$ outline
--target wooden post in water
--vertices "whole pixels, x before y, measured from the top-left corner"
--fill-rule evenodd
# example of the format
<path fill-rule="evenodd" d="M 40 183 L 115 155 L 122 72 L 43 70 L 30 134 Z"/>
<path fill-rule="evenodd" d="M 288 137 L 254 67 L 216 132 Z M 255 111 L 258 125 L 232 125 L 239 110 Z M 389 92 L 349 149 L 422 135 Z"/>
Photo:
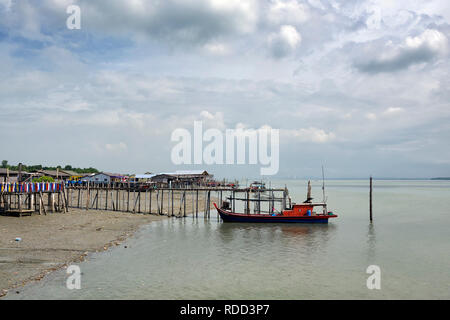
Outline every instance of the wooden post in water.
<path fill-rule="evenodd" d="M 152 189 L 150 189 L 149 204 L 149 212 L 151 215 L 152 211 Z"/>
<path fill-rule="evenodd" d="M 198 208 L 199 210 L 198 204 L 199 206 L 199 192 L 197 188 L 196 193 L 196 210 L 195 215 L 197 219 L 198 215 L 198 210 L 199 212 Z"/>
<path fill-rule="evenodd" d="M 163 209 L 164 195 L 164 191 L 165 190 L 161 189 L 161 215 L 162 215 L 164 214 Z"/>
<path fill-rule="evenodd" d="M 105 210 L 108 210 L 108 187 L 106 187 L 105 192 Z"/>
<path fill-rule="evenodd" d="M 373 184 L 372 177 L 370 177 L 370 184 L 369 201 L 370 217 L 370 222 L 374 221 L 373 220 L 372 211 L 372 198 Z"/>
<path fill-rule="evenodd" d="M 186 189 L 184 189 L 183 194 L 183 217 L 186 217 Z"/>
<path fill-rule="evenodd" d="M 86 210 L 89 210 L 90 194 L 90 183 L 89 181 L 87 187 L 86 202 Z"/>
<path fill-rule="evenodd" d="M 171 186 L 171 215 L 173 218 L 174 214 L 174 190 L 172 184 Z"/>

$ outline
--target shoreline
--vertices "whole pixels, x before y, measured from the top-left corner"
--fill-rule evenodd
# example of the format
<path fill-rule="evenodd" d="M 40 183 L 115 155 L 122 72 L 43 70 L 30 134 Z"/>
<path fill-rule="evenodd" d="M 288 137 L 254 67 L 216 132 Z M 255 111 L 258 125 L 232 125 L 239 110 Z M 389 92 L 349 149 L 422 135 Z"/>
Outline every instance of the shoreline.
<path fill-rule="evenodd" d="M 70 209 L 69 213 L 57 213 L 44 216 L 38 215 L 23 217 L 0 216 L 0 298 L 5 296 L 13 290 L 35 281 L 39 281 L 52 272 L 65 267 L 74 262 L 82 262 L 88 254 L 107 250 L 111 247 L 120 245 L 124 241 L 133 235 L 142 227 L 150 223 L 168 218 L 167 216 L 151 214 L 138 214 L 99 210 Z M 14 240 L 18 237 L 22 238 L 21 242 Z"/>
<path fill-rule="evenodd" d="M 142 227 L 156 221 L 168 218 L 168 210 L 162 215 L 154 213 L 138 213 L 104 210 L 90 210 L 71 208 L 68 213 L 50 213 L 46 215 L 40 215 L 35 213 L 30 216 L 17 217 L 0 215 L 0 298 L 8 294 L 8 292 L 34 281 L 39 281 L 52 272 L 60 269 L 74 262 L 82 262 L 89 253 L 105 251 L 111 247 L 117 246 L 134 234 Z M 186 215 L 194 214 L 194 206 L 190 201 L 186 201 Z M 202 194 L 199 198 L 199 212 L 204 212 L 205 206 L 205 199 Z M 177 196 L 174 200 L 174 207 L 178 208 L 181 204 L 181 198 Z M 211 209 L 213 209 L 212 203 L 218 199 L 211 197 Z M 16 242 L 15 238 L 22 238 Z M 154 197 L 155 203 L 158 198 Z"/>

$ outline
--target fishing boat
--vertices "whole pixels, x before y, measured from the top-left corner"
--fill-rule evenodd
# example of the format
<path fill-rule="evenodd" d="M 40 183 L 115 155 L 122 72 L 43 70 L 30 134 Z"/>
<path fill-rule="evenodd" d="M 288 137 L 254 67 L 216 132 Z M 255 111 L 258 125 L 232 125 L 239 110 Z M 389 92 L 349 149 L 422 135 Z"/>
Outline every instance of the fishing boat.
<path fill-rule="evenodd" d="M 292 208 L 284 210 L 280 213 L 266 214 L 259 214 L 237 213 L 232 212 L 223 208 L 219 208 L 215 202 L 214 205 L 220 216 L 224 222 L 245 222 L 258 223 L 262 222 L 271 223 L 328 223 L 329 218 L 335 218 L 338 216 L 331 212 L 325 212 L 318 213 L 313 211 L 313 207 L 320 206 L 326 208 L 326 204 L 321 203 L 299 204 L 293 204 Z"/>
<path fill-rule="evenodd" d="M 255 182 L 251 183 L 249 189 L 253 192 L 258 191 L 262 191 L 266 190 L 266 188 L 265 183 L 264 183 L 261 181 L 253 181 Z"/>
<path fill-rule="evenodd" d="M 308 181 L 308 192 L 306 201 L 300 204 L 292 203 L 292 205 L 289 197 L 289 205 L 285 205 L 287 201 L 283 200 L 283 209 L 279 212 L 275 212 L 275 207 L 271 204 L 271 212 L 267 213 L 261 213 L 261 198 L 252 200 L 249 198 L 237 200 L 243 200 L 247 202 L 247 208 L 245 209 L 246 213 L 235 213 L 230 207 L 230 202 L 226 201 L 223 202 L 221 208 L 214 203 L 215 208 L 224 222 L 239 222 L 262 223 L 328 223 L 329 218 L 337 218 L 337 215 L 332 212 L 327 210 L 327 206 L 324 195 L 324 201 L 319 203 L 313 203 L 311 195 L 311 185 Z M 250 201 L 257 201 L 256 205 L 258 212 L 251 214 L 250 211 Z M 320 213 L 313 210 L 317 207 L 322 208 Z M 272 204 L 275 200 L 274 198 L 270 198 L 266 201 L 271 201 Z"/>

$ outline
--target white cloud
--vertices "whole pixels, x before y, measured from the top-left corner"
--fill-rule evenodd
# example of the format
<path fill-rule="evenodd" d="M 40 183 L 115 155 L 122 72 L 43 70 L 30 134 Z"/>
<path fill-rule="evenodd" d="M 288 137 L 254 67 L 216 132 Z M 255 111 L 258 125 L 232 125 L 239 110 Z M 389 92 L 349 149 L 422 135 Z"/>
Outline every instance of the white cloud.
<path fill-rule="evenodd" d="M 422 49 L 429 50 L 437 54 L 446 54 L 448 47 L 448 43 L 447 38 L 444 34 L 437 30 L 431 29 L 427 29 L 421 34 L 415 37 L 407 37 L 405 41 L 405 47 L 414 50 L 420 50 Z"/>
<path fill-rule="evenodd" d="M 222 43 L 208 43 L 204 45 L 204 49 L 209 53 L 215 55 L 225 55 L 229 54 L 231 50 L 230 49 L 226 44 Z"/>
<path fill-rule="evenodd" d="M 401 43 L 397 45 L 391 41 L 387 41 L 383 47 L 379 48 L 369 46 L 366 51 L 361 52 L 361 56 L 355 66 L 361 71 L 369 73 L 389 72 L 402 70 L 414 65 L 431 62 L 446 55 L 448 51 L 448 41 L 446 36 L 440 31 L 432 29 L 427 29 L 416 37 L 409 36 Z"/>
<path fill-rule="evenodd" d="M 270 7 L 268 13 L 268 17 L 269 21 L 275 24 L 295 24 L 302 23 L 308 20 L 309 16 L 308 12 L 308 8 L 306 5 L 295 0 L 275 0 Z"/>
<path fill-rule="evenodd" d="M 324 143 L 329 142 L 335 139 L 336 135 L 332 132 L 326 132 L 325 130 L 314 127 L 310 127 L 308 128 L 304 128 L 292 130 L 282 130 L 282 133 L 289 137 L 293 137 L 296 140 L 302 142 Z"/>
<path fill-rule="evenodd" d="M 377 115 L 374 113 L 367 113 L 366 116 L 366 118 L 372 121 L 376 120 L 377 119 Z"/>
<path fill-rule="evenodd" d="M 105 149 L 110 152 L 117 153 L 123 152 L 127 150 L 127 144 L 123 142 L 118 142 L 120 143 L 111 144 L 107 144 L 105 145 Z"/>
<path fill-rule="evenodd" d="M 272 55 L 277 58 L 281 58 L 290 54 L 300 45 L 302 39 L 300 34 L 294 26 L 288 25 L 282 25 L 278 33 L 274 33 L 270 35 L 268 40 Z"/>
<path fill-rule="evenodd" d="M 326 157 L 342 176 L 367 169 L 353 163 L 364 163 L 371 168 L 380 168 L 379 163 L 392 163 L 391 173 L 397 174 L 394 162 L 406 159 L 401 169 L 410 167 L 411 152 L 420 153 L 426 170 L 410 170 L 411 174 L 441 169 L 430 160 L 450 156 L 445 148 L 449 139 L 450 100 L 448 38 L 450 32 L 448 6 L 441 1 L 420 2 L 400 1 L 267 1 L 169 0 L 165 1 L 123 0 L 72 1 L 82 6 L 82 33 L 65 29 L 65 6 L 70 0 L 12 1 L 0 0 L 0 60 L 4 62 L 0 66 L 0 122 L 5 136 L 0 141 L 0 149 L 20 160 L 36 157 L 36 164 L 46 158 L 58 159 L 63 153 L 76 164 L 97 166 L 110 171 L 121 170 L 123 165 L 130 172 L 160 165 L 160 170 L 167 170 L 170 131 L 177 127 L 192 128 L 193 120 L 203 120 L 205 128 L 260 128 L 262 124 L 283 129 L 282 170 L 289 173 L 300 170 L 298 162 L 299 149 L 307 143 L 311 163 Z M 131 160 L 126 151 L 112 158 L 106 149 L 125 150 L 134 154 Z M 31 141 L 29 137 L 37 132 L 45 138 Z M 51 140 L 55 151 L 46 148 Z M 358 69 L 350 68 L 354 61 Z M 12 9 L 6 13 L 5 4 Z"/>
<path fill-rule="evenodd" d="M 387 109 L 383 112 L 383 115 L 389 116 L 393 115 L 397 115 L 403 112 L 404 110 L 403 108 L 399 107 L 391 107 Z"/>

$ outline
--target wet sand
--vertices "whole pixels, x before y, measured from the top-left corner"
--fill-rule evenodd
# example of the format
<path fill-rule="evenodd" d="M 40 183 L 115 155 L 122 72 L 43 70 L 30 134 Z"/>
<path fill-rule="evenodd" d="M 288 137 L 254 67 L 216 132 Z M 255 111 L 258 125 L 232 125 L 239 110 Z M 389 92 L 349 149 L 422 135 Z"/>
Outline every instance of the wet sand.
<path fill-rule="evenodd" d="M 49 272 L 57 269 L 71 262 L 83 260 L 88 253 L 104 250 L 113 245 L 117 245 L 137 230 L 139 226 L 164 218 L 164 216 L 148 215 L 105 211 L 83 210 L 76 209 L 66 213 L 58 213 L 46 215 L 34 215 L 27 217 L 19 217 L 0 216 L 0 296 L 5 294 L 7 290 L 22 285 L 31 280 L 39 280 Z M 19 236 L 22 241 L 14 241 Z"/>
<path fill-rule="evenodd" d="M 106 250 L 110 247 L 118 245 L 137 230 L 141 226 L 168 217 L 163 215 L 147 214 L 138 214 L 100 210 L 71 209 L 69 213 L 56 213 L 44 215 L 33 214 L 32 216 L 20 217 L 0 216 L 0 297 L 30 281 L 42 279 L 48 273 L 73 262 L 82 261 L 87 254 Z M 192 205 L 188 200 L 186 204 L 188 214 L 192 213 Z M 204 201 L 199 201 L 199 210 L 204 211 Z M 21 241 L 16 241 L 15 238 L 21 238 Z"/>

